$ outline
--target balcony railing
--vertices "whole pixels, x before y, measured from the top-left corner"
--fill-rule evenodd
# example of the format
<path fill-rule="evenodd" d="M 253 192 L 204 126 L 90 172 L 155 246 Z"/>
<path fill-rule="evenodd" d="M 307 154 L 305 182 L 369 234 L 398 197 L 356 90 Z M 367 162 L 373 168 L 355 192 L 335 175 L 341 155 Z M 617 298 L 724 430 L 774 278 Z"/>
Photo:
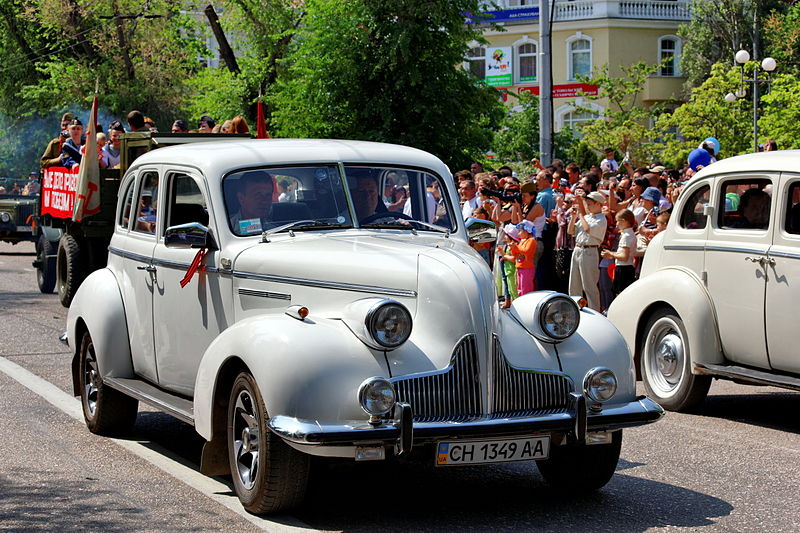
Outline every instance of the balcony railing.
<path fill-rule="evenodd" d="M 555 0 L 553 17 L 554 21 L 564 21 L 588 19 L 611 18 L 683 21 L 688 21 L 691 17 L 689 6 L 689 0 L 643 0 L 637 1 L 615 0 L 598 1 L 584 0 Z M 504 9 L 513 10 L 532 8 L 538 8 L 539 2 L 531 0 L 502 0 L 497 3 Z"/>

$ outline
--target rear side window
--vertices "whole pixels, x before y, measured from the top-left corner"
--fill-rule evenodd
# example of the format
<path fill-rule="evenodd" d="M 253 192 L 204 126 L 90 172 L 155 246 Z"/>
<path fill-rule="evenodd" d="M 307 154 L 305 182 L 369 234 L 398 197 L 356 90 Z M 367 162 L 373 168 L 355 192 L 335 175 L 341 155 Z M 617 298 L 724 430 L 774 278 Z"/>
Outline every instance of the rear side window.
<path fill-rule="evenodd" d="M 787 203 L 786 218 L 784 227 L 786 232 L 792 234 L 800 234 L 800 182 L 796 182 L 790 185 L 787 196 Z"/>
<path fill-rule="evenodd" d="M 123 206 L 121 210 L 118 225 L 123 228 L 128 229 L 130 220 L 130 214 L 133 202 L 135 179 L 131 179 L 127 185 L 123 196 L 124 200 Z"/>
<path fill-rule="evenodd" d="M 727 180 L 721 184 L 718 215 L 718 223 L 720 228 L 729 229 L 765 230 L 769 228 L 772 185 L 770 180 L 762 178 L 741 178 L 743 179 Z"/>
<path fill-rule="evenodd" d="M 704 185 L 691 193 L 691 195 L 683 206 L 680 217 L 680 226 L 685 229 L 694 230 L 705 229 L 707 217 L 703 214 L 704 206 L 708 203 L 710 195 L 710 189 L 709 185 Z"/>
<path fill-rule="evenodd" d="M 157 217 L 158 187 L 159 178 L 157 172 L 153 171 L 145 171 L 141 183 L 141 188 L 139 194 L 139 201 L 136 207 L 134 230 L 141 233 L 155 234 Z"/>

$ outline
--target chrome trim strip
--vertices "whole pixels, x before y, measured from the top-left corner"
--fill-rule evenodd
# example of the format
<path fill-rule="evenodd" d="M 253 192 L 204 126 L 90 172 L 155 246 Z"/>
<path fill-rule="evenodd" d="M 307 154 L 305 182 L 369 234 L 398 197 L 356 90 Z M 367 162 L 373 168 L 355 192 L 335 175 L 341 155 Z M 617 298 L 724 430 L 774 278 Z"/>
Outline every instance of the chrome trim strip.
<path fill-rule="evenodd" d="M 717 246 L 708 246 L 708 245 L 704 247 L 706 252 L 712 251 L 741 253 L 754 254 L 767 255 L 767 250 L 765 249 L 761 250 L 757 249 L 751 249 L 731 247 Z"/>
<path fill-rule="evenodd" d="M 792 259 L 800 259 L 800 254 L 794 253 L 775 251 L 770 250 L 769 254 L 767 254 L 771 257 L 778 257 Z"/>
<path fill-rule="evenodd" d="M 574 415 L 569 412 L 499 419 L 483 418 L 466 422 L 414 422 L 413 427 L 413 442 L 420 443 L 436 439 L 469 436 L 491 437 L 495 436 L 528 435 L 532 433 L 559 432 L 569 433 L 574 427 Z M 392 443 L 401 436 L 400 427 L 389 421 L 383 425 L 372 426 L 364 420 L 339 421 L 332 423 L 314 420 L 308 420 L 282 415 L 272 416 L 268 424 L 269 429 L 284 439 L 298 444 L 335 445 L 382 441 Z M 658 421 L 664 414 L 663 408 L 645 396 L 640 396 L 630 402 L 606 407 L 599 413 L 587 413 L 587 431 L 611 430 L 644 425 Z"/>
<path fill-rule="evenodd" d="M 706 246 L 701 245 L 663 245 L 664 250 L 675 250 L 704 251 Z"/>
<path fill-rule="evenodd" d="M 186 263 L 166 260 L 153 258 L 151 263 L 156 266 L 160 266 L 165 267 L 186 270 L 192 265 L 190 263 Z"/>
<path fill-rule="evenodd" d="M 109 247 L 108 252 L 123 258 L 145 263 L 150 263 L 151 257 L 122 250 L 117 248 Z"/>
<path fill-rule="evenodd" d="M 287 294 L 264 291 L 248 289 L 244 288 L 239 288 L 238 292 L 240 296 L 249 296 L 260 297 L 283 300 L 291 301 L 291 295 Z"/>
<path fill-rule="evenodd" d="M 234 271 L 233 275 L 238 278 L 296 285 L 328 289 L 343 290 L 393 296 L 415 298 L 417 297 L 417 292 L 412 290 L 387 288 L 383 287 L 363 285 L 298 278 L 279 276 L 238 271 Z"/>

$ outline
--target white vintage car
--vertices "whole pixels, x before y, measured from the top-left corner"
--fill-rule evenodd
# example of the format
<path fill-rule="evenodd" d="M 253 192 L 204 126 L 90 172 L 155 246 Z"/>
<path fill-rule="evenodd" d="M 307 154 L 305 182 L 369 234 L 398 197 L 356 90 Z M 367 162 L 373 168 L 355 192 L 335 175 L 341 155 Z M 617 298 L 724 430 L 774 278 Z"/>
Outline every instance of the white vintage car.
<path fill-rule="evenodd" d="M 510 310 L 500 310 L 491 274 L 482 258 L 471 249 L 449 168 L 424 151 L 395 145 L 331 140 L 256 140 L 164 148 L 139 157 L 123 178 L 107 268 L 92 273 L 80 287 L 68 312 L 67 339 L 74 352 L 73 379 L 90 431 L 106 435 L 123 431 L 134 423 L 138 401 L 147 402 L 192 425 L 206 441 L 200 470 L 211 475 L 232 475 L 234 487 L 245 508 L 254 513 L 274 512 L 300 503 L 306 487 L 311 456 L 383 461 L 407 455 L 442 466 L 534 460 L 548 482 L 575 490 L 600 488 L 610 479 L 618 463 L 623 428 L 656 421 L 664 412 L 655 402 L 635 394 L 634 369 L 624 340 L 608 320 L 561 294 L 540 291 L 517 299 Z M 472 220 L 472 239 L 492 239 L 493 225 Z M 383 200 L 396 187 L 407 188 L 409 199 L 404 205 Z"/>
<path fill-rule="evenodd" d="M 648 394 L 669 410 L 687 410 L 705 399 L 712 378 L 728 379 L 741 383 L 778 386 L 800 391 L 800 357 L 792 342 L 797 324 L 794 313 L 800 294 L 794 285 L 800 278 L 800 150 L 746 155 L 722 160 L 700 171 L 685 187 L 665 231 L 656 236 L 647 248 L 640 279 L 616 298 L 607 315 L 625 337 L 634 355 Z"/>

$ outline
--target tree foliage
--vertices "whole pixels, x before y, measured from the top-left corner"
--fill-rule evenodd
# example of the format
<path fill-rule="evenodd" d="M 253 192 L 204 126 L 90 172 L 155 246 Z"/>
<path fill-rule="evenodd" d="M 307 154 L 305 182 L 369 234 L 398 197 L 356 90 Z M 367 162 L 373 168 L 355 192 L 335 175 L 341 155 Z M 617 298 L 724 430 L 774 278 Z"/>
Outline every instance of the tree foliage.
<path fill-rule="evenodd" d="M 780 74 L 773 79 L 770 92 L 762 97 L 762 114 L 759 120 L 760 136 L 760 141 L 771 139 L 776 141 L 780 149 L 800 149 L 800 80 L 795 74 Z"/>
<path fill-rule="evenodd" d="M 478 12 L 478 2 L 473 0 L 433 0 L 423 3 L 413 0 L 309 0 L 304 3 L 306 14 L 295 47 L 290 54 L 287 72 L 273 94 L 273 121 L 278 134 L 283 136 L 347 138 L 399 143 L 428 150 L 456 167 L 465 166 L 469 159 L 489 149 L 493 128 L 503 115 L 497 91 L 478 84 L 466 71 L 455 67 L 462 62 L 469 41 L 481 38 L 475 26 L 464 24 L 463 12 Z"/>

